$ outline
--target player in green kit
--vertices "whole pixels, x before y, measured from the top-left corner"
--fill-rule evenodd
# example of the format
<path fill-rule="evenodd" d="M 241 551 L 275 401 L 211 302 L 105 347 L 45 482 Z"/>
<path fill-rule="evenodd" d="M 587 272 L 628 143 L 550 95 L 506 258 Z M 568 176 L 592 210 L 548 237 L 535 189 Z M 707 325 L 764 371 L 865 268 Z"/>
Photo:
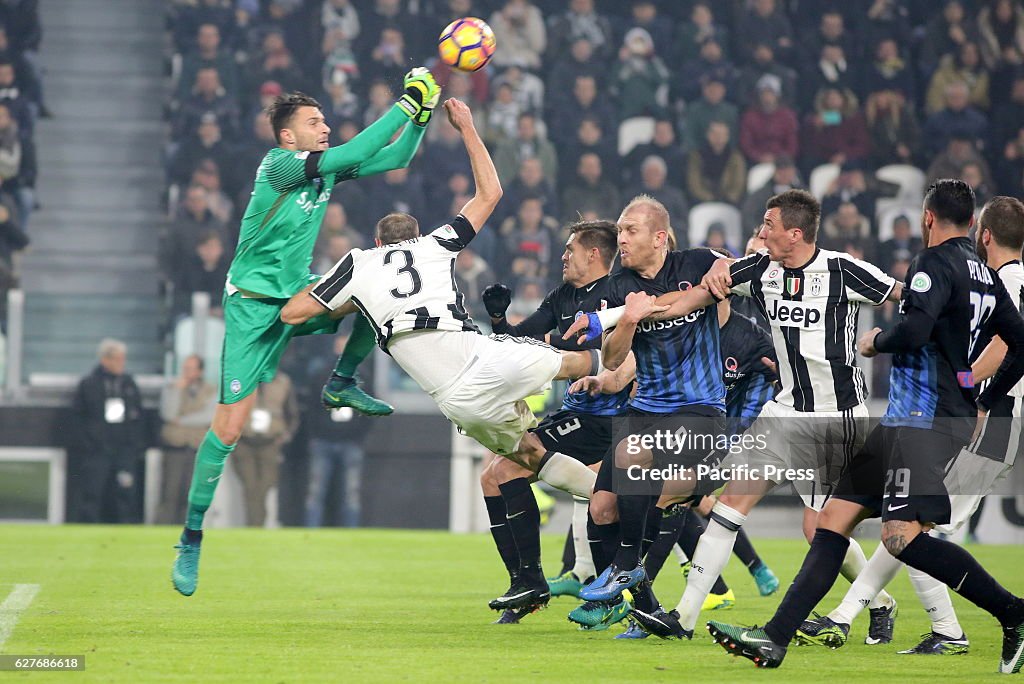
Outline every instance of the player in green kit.
<path fill-rule="evenodd" d="M 285 347 L 292 336 L 335 332 L 339 322 L 324 314 L 296 327 L 282 323 L 279 314 L 290 297 L 320 277 L 309 274 L 314 246 L 333 186 L 340 182 L 407 166 L 415 154 L 440 95 L 440 89 L 427 69 L 415 68 L 405 76 L 405 93 L 391 110 L 344 145 L 328 147 L 329 128 L 317 101 L 299 92 L 278 97 L 268 111 L 278 146 L 268 152 L 257 170 L 254 189 L 242 221 L 238 246 L 228 273 L 223 302 L 225 329 L 219 400 L 211 426 L 197 453 L 190 490 L 187 518 L 172 572 L 173 587 L 184 596 L 193 595 L 197 584 L 203 518 L 210 505 L 226 461 L 251 414 L 258 384 L 272 380 Z M 324 404 L 336 406 L 346 405 L 369 415 L 390 414 L 392 407 L 362 392 L 353 378 L 356 368 L 375 346 L 374 332 L 360 315 L 334 373 L 323 393 Z M 388 144 L 402 126 L 406 128 L 394 143 Z"/>

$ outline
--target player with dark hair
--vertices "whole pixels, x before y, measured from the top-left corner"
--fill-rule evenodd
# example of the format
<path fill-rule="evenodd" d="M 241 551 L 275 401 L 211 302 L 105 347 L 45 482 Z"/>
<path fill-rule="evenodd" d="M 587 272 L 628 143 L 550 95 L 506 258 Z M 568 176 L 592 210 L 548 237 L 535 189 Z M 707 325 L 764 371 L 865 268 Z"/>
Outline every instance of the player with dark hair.
<path fill-rule="evenodd" d="M 585 465 L 562 453 L 545 449 L 536 436 L 526 431 L 538 424 L 524 399 L 544 390 L 553 380 L 583 377 L 595 371 L 591 353 L 561 351 L 538 340 L 501 335 L 483 336 L 465 310 L 454 276 L 455 260 L 487 220 L 503 194 L 493 162 L 475 128 L 469 107 L 456 99 L 444 102 L 450 122 L 460 133 L 469 155 L 476 192 L 452 221 L 421 237 L 416 220 L 392 215 L 379 223 L 375 249 L 355 249 L 338 262 L 320 281 L 293 297 L 281 312 L 283 322 L 300 325 L 331 310 L 336 316 L 361 311 L 374 328 L 379 345 L 434 399 L 442 412 L 467 435 L 500 456 L 536 465 L 546 482 L 576 495 L 589 496 L 593 473 Z M 508 525 L 517 545 L 519 568 L 506 594 L 492 602 L 494 609 L 531 609 L 547 603 L 550 593 L 540 568 L 539 510 L 527 477 L 518 477 L 500 486 Z"/>
<path fill-rule="evenodd" d="M 991 409 L 1024 376 L 1024 322 L 996 272 L 979 258 L 967 234 L 974 221 L 975 196 L 972 188 L 961 180 L 942 179 L 933 184 L 926 193 L 922 214 L 923 237 L 927 247 L 916 256 L 908 269 L 898 323 L 888 331 L 871 330 L 857 343 L 862 356 L 893 353 L 889 407 L 818 518 L 818 528 L 801 569 L 772 619 L 762 628 L 745 628 L 709 621 L 708 631 L 729 652 L 752 659 L 759 667 L 778 667 L 783 662 L 788 644 L 803 621 L 832 585 L 852 530 L 862 519 L 882 515 L 882 542 L 887 551 L 902 562 L 941 581 L 998 619 L 1004 631 L 1000 672 L 1018 673 L 1024 663 L 1024 600 L 1008 592 L 963 547 L 928 534 L 930 527 L 952 522 L 951 496 L 946 483 L 946 472 L 956 467 L 962 450 L 983 427 Z M 999 336 L 1009 348 L 990 383 L 976 398 L 970 357 L 980 336 L 988 331 Z"/>
<path fill-rule="evenodd" d="M 211 503 L 228 455 L 232 452 L 254 407 L 258 384 L 273 380 L 282 354 L 292 336 L 335 332 L 338 323 L 325 315 L 303 326 L 286 325 L 279 316 L 288 299 L 308 285 L 314 245 L 335 183 L 407 166 L 416 152 L 441 91 L 427 69 L 417 68 L 405 75 L 405 93 L 390 111 L 347 143 L 330 148 L 329 130 L 318 102 L 300 92 L 279 96 L 267 110 L 278 146 L 268 152 L 258 168 L 251 198 L 242 219 L 239 240 L 227 277 L 223 303 L 225 330 L 221 367 L 220 396 L 210 429 L 198 450 L 188 500 L 188 513 L 172 572 L 172 584 L 182 595 L 191 596 L 197 587 L 203 518 Z M 361 391 L 353 377 L 357 366 L 372 349 L 372 334 L 364 322 L 357 322 L 335 371 L 339 380 L 332 385 L 331 405 L 347 405 L 364 413 L 378 415 L 390 413 L 391 407 Z M 394 143 L 388 143 L 402 126 L 406 128 Z"/>

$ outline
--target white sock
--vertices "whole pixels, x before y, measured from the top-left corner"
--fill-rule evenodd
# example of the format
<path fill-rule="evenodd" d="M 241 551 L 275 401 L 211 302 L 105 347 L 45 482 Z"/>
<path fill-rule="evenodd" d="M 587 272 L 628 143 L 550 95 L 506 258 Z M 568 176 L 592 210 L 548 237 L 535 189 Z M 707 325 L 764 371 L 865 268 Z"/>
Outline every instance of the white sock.
<path fill-rule="evenodd" d="M 561 453 L 552 452 L 544 465 L 538 472 L 538 477 L 545 482 L 556 488 L 576 496 L 589 499 L 596 480 L 596 473 L 581 462 Z"/>
<path fill-rule="evenodd" d="M 588 512 L 589 502 L 586 498 L 574 497 L 572 523 L 573 542 L 575 554 L 575 564 L 572 571 L 579 580 L 583 581 L 595 575 L 595 568 L 587 535 Z"/>
<path fill-rule="evenodd" d="M 680 565 L 684 565 L 686 563 L 690 560 L 680 546 L 677 544 L 673 546 L 673 550 L 677 558 Z"/>
<path fill-rule="evenodd" d="M 732 552 L 738 530 L 746 520 L 746 516 L 719 501 L 714 506 L 705 531 L 701 536 L 691 561 L 691 568 L 684 593 L 677 607 L 680 616 L 679 621 L 684 629 L 693 630 L 704 602 L 715 582 L 727 564 Z"/>
<path fill-rule="evenodd" d="M 898 573 L 903 564 L 890 554 L 881 543 L 852 584 L 840 605 L 827 616 L 835 622 L 850 625 L 862 610 L 874 602 L 879 601 L 879 606 L 872 605 L 871 607 L 890 606 L 893 598 L 884 589 Z M 852 539 L 850 544 L 856 544 Z"/>
<path fill-rule="evenodd" d="M 964 632 L 958 620 L 946 585 L 923 572 L 908 566 L 908 574 L 919 599 L 932 622 L 932 631 L 954 639 L 960 637 Z"/>

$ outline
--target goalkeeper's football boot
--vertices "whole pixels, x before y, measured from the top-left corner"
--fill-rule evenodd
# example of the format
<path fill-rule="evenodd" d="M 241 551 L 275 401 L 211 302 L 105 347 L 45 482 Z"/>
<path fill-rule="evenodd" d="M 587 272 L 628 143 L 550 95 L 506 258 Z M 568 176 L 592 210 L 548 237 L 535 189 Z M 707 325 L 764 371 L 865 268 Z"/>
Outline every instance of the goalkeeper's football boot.
<path fill-rule="evenodd" d="M 394 409 L 391 405 L 368 394 L 362 389 L 354 378 L 346 377 L 333 373 L 322 388 L 321 401 L 324 407 L 329 410 L 334 408 L 349 407 L 367 416 L 381 416 L 393 414 Z"/>
<path fill-rule="evenodd" d="M 679 622 L 679 613 L 674 610 L 666 612 L 659 606 L 653 613 L 635 609 L 631 611 L 630 616 L 643 631 L 663 639 L 692 639 L 693 631 L 684 629 Z"/>
<path fill-rule="evenodd" d="M 729 653 L 749 659 L 759 668 L 776 668 L 780 666 L 785 656 L 787 650 L 785 646 L 774 643 L 762 628 L 756 626 L 748 627 L 730 625 L 714 621 L 707 622 L 707 628 L 713 639 Z"/>
<path fill-rule="evenodd" d="M 732 590 L 728 589 L 724 594 L 717 594 L 709 593 L 706 597 L 702 605 L 702 611 L 721 610 L 727 610 L 732 608 L 736 604 L 735 596 Z"/>
<path fill-rule="evenodd" d="M 190 596 L 195 592 L 198 581 L 198 571 L 201 546 L 201 540 L 195 543 L 189 543 L 185 539 L 183 534 L 179 544 L 175 546 L 178 551 L 172 570 L 172 582 L 175 589 L 184 596 Z"/>
<path fill-rule="evenodd" d="M 954 655 L 967 654 L 969 650 L 969 642 L 965 634 L 956 639 L 941 634 L 933 631 L 922 635 L 922 641 L 914 647 L 897 652 L 901 654 L 942 655 Z"/>
<path fill-rule="evenodd" d="M 887 644 L 892 641 L 895 621 L 898 612 L 896 600 L 894 598 L 891 607 L 887 608 L 884 607 L 869 609 L 870 619 L 869 631 L 864 643 L 870 645 Z"/>
<path fill-rule="evenodd" d="M 609 566 L 591 583 L 581 589 L 579 593 L 579 598 L 589 601 L 609 601 L 621 595 L 623 591 L 634 587 L 642 581 L 646 575 L 643 565 L 639 563 L 632 569 L 619 569 L 613 564 Z"/>
<path fill-rule="evenodd" d="M 604 631 L 611 625 L 623 620 L 628 616 L 631 606 L 629 602 L 621 596 L 615 600 L 608 602 L 602 602 L 588 601 L 574 608 L 569 614 L 567 620 L 579 625 L 581 629 L 595 631 Z"/>
<path fill-rule="evenodd" d="M 1024 622 L 1014 626 L 1003 627 L 1003 644 L 999 672 L 1006 674 L 1019 673 L 1024 662 Z"/>
<path fill-rule="evenodd" d="M 615 639 L 622 639 L 627 640 L 634 639 L 646 639 L 651 635 L 642 629 L 636 622 L 630 618 L 626 618 L 628 623 L 626 630 L 616 636 Z"/>
<path fill-rule="evenodd" d="M 751 572 L 761 596 L 769 596 L 779 589 L 780 583 L 777 577 L 768 566 L 762 563 Z"/>
<path fill-rule="evenodd" d="M 836 622 L 827 616 L 821 616 L 816 613 L 814 619 L 804 621 L 795 634 L 794 641 L 800 645 L 808 645 L 812 644 L 824 646 L 833 649 L 838 649 L 846 643 L 850 629 L 850 625 Z"/>
<path fill-rule="evenodd" d="M 579 593 L 583 586 L 583 583 L 571 570 L 559 576 L 547 579 L 548 586 L 552 597 L 561 596 L 569 596 L 578 597 Z"/>
<path fill-rule="evenodd" d="M 493 610 L 508 610 L 529 609 L 531 612 L 546 606 L 550 598 L 550 592 L 546 582 L 542 577 L 538 580 L 525 576 L 520 576 L 515 579 L 508 590 L 502 595 L 490 601 L 488 605 Z"/>

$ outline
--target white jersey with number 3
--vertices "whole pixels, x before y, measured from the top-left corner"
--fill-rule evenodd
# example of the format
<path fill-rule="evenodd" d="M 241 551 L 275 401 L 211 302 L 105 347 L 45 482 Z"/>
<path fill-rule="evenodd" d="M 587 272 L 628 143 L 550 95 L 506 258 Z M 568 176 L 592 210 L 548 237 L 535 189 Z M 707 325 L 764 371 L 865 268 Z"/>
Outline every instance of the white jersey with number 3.
<path fill-rule="evenodd" d="M 325 274 L 311 292 L 312 296 L 329 309 L 335 310 L 350 300 L 361 310 L 376 331 L 378 343 L 386 350 L 391 338 L 400 333 L 423 330 L 480 332 L 463 307 L 463 297 L 456 285 L 454 272 L 456 255 L 475 236 L 475 230 L 463 216 L 459 216 L 424 236 L 402 242 L 365 250 L 354 249 Z"/>

